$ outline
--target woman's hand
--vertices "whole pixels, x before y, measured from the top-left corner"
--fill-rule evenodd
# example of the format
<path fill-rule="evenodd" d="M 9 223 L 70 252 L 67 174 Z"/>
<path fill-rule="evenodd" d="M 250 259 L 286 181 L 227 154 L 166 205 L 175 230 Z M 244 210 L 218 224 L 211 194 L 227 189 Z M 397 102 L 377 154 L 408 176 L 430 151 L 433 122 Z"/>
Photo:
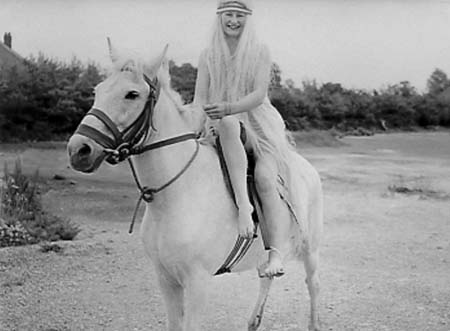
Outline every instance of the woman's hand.
<path fill-rule="evenodd" d="M 208 104 L 203 106 L 204 111 L 205 111 L 208 116 L 209 117 L 214 120 L 223 118 L 223 117 L 231 114 L 230 104 L 226 103 L 215 103 L 213 104 Z"/>

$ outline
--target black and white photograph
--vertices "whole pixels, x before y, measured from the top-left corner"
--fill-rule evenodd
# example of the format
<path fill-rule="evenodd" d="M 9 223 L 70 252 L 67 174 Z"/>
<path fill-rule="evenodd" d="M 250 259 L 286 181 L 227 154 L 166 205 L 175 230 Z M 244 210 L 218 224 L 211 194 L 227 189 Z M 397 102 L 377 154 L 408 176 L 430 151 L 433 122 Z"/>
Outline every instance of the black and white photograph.
<path fill-rule="evenodd" d="M 450 0 L 0 0 L 0 331 L 450 331 Z"/>

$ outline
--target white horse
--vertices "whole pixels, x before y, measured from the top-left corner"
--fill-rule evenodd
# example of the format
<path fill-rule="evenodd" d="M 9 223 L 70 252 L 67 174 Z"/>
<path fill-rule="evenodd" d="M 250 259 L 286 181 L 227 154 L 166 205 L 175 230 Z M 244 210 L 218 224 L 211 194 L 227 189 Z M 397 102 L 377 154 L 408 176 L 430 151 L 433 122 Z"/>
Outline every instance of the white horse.
<path fill-rule="evenodd" d="M 237 211 L 231 196 L 225 185 L 217 153 L 211 145 L 198 143 L 191 135 L 163 147 L 159 146 L 130 158 L 136 167 L 136 179 L 142 186 L 160 188 L 150 192 L 140 231 L 144 247 L 155 267 L 167 311 L 167 328 L 171 331 L 196 331 L 200 329 L 200 316 L 205 303 L 205 282 L 217 271 L 235 244 L 237 236 Z M 153 144 L 194 131 L 201 121 L 202 112 L 182 105 L 179 97 L 170 87 L 169 73 L 165 59 L 166 50 L 148 65 L 132 57 L 120 57 L 115 49 L 109 43 L 114 72 L 95 88 L 95 99 L 93 108 L 101 110 L 109 119 L 100 119 L 101 115 L 87 116 L 80 123 L 97 131 L 94 135 L 77 132 L 69 139 L 68 150 L 71 164 L 74 169 L 84 172 L 94 172 L 105 158 L 116 157 L 115 161 L 120 161 L 119 152 L 106 147 L 105 139 L 115 140 L 120 131 L 133 131 L 133 125 L 150 121 L 151 125 L 146 126 L 148 134 L 140 135 L 138 144 Z M 287 241 L 285 261 L 289 259 L 303 260 L 306 272 L 306 282 L 310 296 L 310 330 L 319 330 L 318 302 L 319 284 L 317 271 L 318 261 L 318 250 L 322 232 L 322 194 L 320 181 L 317 171 L 303 158 L 297 154 L 293 158 L 298 170 L 295 179 L 301 181 L 301 192 L 294 202 L 300 205 L 299 225 L 293 221 Z M 261 277 L 259 294 L 256 305 L 248 323 L 248 330 L 258 330 L 265 304 L 273 279 Z M 233 272 L 255 269 L 266 256 L 260 235 L 245 257 Z M 154 109 L 148 103 L 149 92 L 157 100 Z M 288 208 L 283 208 L 278 217 L 291 217 Z M 148 116 L 141 121 L 143 109 L 152 108 Z M 160 88 L 155 88 L 152 83 L 156 77 Z"/>

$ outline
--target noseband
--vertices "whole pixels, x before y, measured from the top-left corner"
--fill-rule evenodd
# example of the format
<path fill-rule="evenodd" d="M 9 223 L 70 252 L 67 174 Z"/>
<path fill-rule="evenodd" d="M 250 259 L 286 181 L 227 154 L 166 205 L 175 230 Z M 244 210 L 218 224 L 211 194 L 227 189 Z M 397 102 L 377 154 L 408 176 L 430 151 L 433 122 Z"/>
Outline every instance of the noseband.
<path fill-rule="evenodd" d="M 148 136 L 151 130 L 157 131 L 153 126 L 153 114 L 154 108 L 159 96 L 160 90 L 160 86 L 156 78 L 153 82 L 144 74 L 144 80 L 149 86 L 150 92 L 143 110 L 133 123 L 130 124 L 127 128 L 120 132 L 116 124 L 110 119 L 108 115 L 101 110 L 93 107 L 86 115 L 95 117 L 102 122 L 114 138 L 113 139 L 91 126 L 81 123 L 75 132 L 76 133 L 92 139 L 103 147 L 104 151 L 107 155 L 106 161 L 111 164 L 116 164 L 126 159 L 130 156 L 142 153 L 139 147 L 139 142 L 143 143 Z"/>
<path fill-rule="evenodd" d="M 81 123 L 78 127 L 75 133 L 90 138 L 103 147 L 107 156 L 106 161 L 111 164 L 116 164 L 125 160 L 128 160 L 135 181 L 140 193 L 140 197 L 136 206 L 129 231 L 131 234 L 139 206 L 142 201 L 149 202 L 153 201 L 154 195 L 167 187 L 177 180 L 189 167 L 193 162 L 197 155 L 199 150 L 198 135 L 195 133 L 187 133 L 147 145 L 143 145 L 152 131 L 157 131 L 153 125 L 153 117 L 154 109 L 159 97 L 161 87 L 156 78 L 152 81 L 144 74 L 144 81 L 149 85 L 150 91 L 144 108 L 136 120 L 121 132 L 116 125 L 104 111 L 93 107 L 85 116 L 93 116 L 101 121 L 112 135 L 114 139 L 91 126 Z M 139 180 L 133 163 L 129 156 L 141 154 L 148 151 L 185 141 L 191 139 L 196 139 L 196 150 L 183 168 L 176 175 L 163 185 L 157 188 L 150 188 L 146 186 L 142 186 Z"/>

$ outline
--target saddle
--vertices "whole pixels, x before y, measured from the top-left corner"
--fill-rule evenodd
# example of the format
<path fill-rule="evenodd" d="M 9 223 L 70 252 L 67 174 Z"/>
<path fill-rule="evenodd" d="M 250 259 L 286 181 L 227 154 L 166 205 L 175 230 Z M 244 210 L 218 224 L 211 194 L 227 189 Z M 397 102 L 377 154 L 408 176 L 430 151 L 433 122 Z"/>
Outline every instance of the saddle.
<path fill-rule="evenodd" d="M 266 251 L 270 249 L 268 244 L 269 236 L 265 226 L 264 216 L 262 210 L 262 205 L 255 184 L 255 171 L 256 159 L 253 153 L 247 153 L 248 166 L 247 171 L 247 184 L 250 203 L 252 204 L 253 208 L 252 218 L 254 223 L 255 231 L 253 238 L 243 238 L 239 235 L 233 248 L 224 262 L 214 275 L 219 275 L 225 273 L 231 272 L 234 267 L 241 261 L 257 237 L 257 230 L 259 225 Z M 222 148 L 219 135 L 215 140 L 215 146 L 218 154 L 223 175 L 226 186 L 234 201 L 236 204 L 234 192 Z M 278 178 L 278 182 L 284 194 L 279 190 L 280 197 L 286 204 L 291 214 L 296 221 L 294 211 L 286 197 L 287 189 L 283 180 L 279 175 Z M 247 137 L 246 131 L 242 121 L 240 124 L 240 139 L 243 145 L 246 143 Z"/>

